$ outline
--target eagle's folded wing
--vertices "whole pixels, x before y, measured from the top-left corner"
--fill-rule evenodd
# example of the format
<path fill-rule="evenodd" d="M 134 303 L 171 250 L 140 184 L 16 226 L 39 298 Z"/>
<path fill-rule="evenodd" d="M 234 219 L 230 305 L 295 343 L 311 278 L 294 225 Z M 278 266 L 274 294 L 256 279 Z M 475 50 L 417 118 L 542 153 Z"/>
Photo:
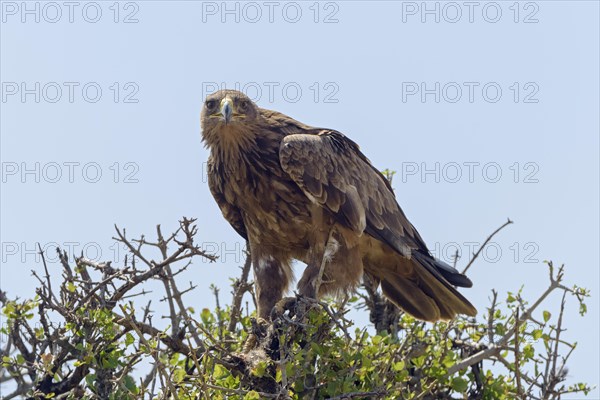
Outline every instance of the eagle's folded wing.
<path fill-rule="evenodd" d="M 427 251 L 424 243 L 397 203 L 389 182 L 379 171 L 374 168 L 355 143 L 337 131 L 323 130 L 316 134 L 297 134 L 286 136 L 280 145 L 280 162 L 283 169 L 296 182 L 306 195 L 326 208 L 338 218 L 339 222 L 360 234 L 364 231 L 387 244 L 406 257 L 410 257 L 413 249 Z"/>

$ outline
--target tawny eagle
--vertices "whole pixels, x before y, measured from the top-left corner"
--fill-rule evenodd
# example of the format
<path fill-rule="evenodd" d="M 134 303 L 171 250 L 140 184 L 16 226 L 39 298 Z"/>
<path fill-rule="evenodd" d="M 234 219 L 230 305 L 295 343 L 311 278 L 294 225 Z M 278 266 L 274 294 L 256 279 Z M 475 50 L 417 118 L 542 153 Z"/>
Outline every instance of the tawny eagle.
<path fill-rule="evenodd" d="M 369 161 L 357 144 L 336 130 L 311 127 L 278 112 L 260 108 L 243 93 L 232 90 L 221 90 L 206 97 L 201 116 L 202 140 L 210 151 L 207 168 L 209 187 L 225 218 L 249 244 L 255 278 L 258 317 L 267 319 L 273 307 L 282 297 L 293 279 L 292 260 L 302 260 L 307 266 L 298 284 L 299 294 L 315 298 L 328 294 L 340 294 L 358 286 L 364 274 L 368 274 L 380 284 L 384 295 L 400 308 L 417 318 L 428 321 L 453 318 L 457 314 L 476 315 L 476 308 L 456 290 L 454 286 L 471 287 L 471 281 L 450 266 L 432 257 L 421 237 L 399 206 L 389 182 Z"/>

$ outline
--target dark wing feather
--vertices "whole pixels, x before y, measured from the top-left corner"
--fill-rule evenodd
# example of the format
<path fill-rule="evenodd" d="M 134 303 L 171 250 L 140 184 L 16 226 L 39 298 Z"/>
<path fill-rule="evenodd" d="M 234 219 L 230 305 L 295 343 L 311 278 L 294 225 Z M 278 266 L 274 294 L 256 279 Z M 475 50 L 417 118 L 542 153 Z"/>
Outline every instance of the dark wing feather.
<path fill-rule="evenodd" d="M 282 167 L 309 197 L 314 199 L 332 212 L 340 221 L 360 234 L 364 231 L 387 244 L 404 256 L 410 257 L 413 250 L 419 250 L 428 253 L 424 242 L 398 205 L 389 182 L 370 162 L 359 150 L 358 145 L 337 131 L 321 130 L 314 134 L 296 134 L 287 136 L 283 139 L 280 149 L 280 162 Z"/>
<path fill-rule="evenodd" d="M 246 228 L 239 209 L 227 201 L 223 192 L 223 174 L 215 165 L 210 156 L 207 165 L 207 171 L 209 188 L 221 211 L 224 217 L 236 231 L 241 236 L 245 239 L 248 240 Z"/>

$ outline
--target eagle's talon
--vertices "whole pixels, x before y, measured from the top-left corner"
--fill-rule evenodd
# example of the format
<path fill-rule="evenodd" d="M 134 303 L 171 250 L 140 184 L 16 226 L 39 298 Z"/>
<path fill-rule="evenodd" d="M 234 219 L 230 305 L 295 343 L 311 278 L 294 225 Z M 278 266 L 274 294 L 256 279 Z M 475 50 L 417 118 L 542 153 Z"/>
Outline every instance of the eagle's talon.
<path fill-rule="evenodd" d="M 309 309 L 313 307 L 314 300 L 302 294 L 297 294 L 296 297 L 286 297 L 280 300 L 273 308 L 271 312 L 271 321 L 274 323 L 285 321 L 289 323 L 297 323 L 303 320 Z M 289 311 L 289 316 L 285 314 Z"/>
<path fill-rule="evenodd" d="M 271 321 L 275 322 L 279 319 L 284 315 L 286 311 L 291 311 L 295 309 L 299 299 L 298 297 L 287 297 L 280 299 L 273 308 L 271 312 Z"/>
<path fill-rule="evenodd" d="M 258 317 L 260 318 L 252 319 L 251 318 L 252 330 L 242 347 L 242 353 L 245 354 L 258 347 L 261 341 L 266 337 L 268 328 L 270 324 L 265 319 Z"/>
<path fill-rule="evenodd" d="M 242 347 L 241 354 L 246 354 L 257 347 L 259 343 L 258 337 L 253 333 L 251 333 L 247 338 Z"/>

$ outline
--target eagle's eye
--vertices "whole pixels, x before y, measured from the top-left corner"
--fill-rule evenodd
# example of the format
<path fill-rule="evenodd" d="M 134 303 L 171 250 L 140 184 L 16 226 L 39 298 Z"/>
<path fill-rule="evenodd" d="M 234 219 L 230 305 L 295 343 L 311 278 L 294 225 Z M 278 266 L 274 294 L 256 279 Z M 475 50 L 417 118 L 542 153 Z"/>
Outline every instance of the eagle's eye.
<path fill-rule="evenodd" d="M 247 110 L 249 106 L 249 102 L 246 100 L 240 100 L 239 104 L 238 108 L 239 106 L 240 111 L 242 111 L 243 112 Z"/>
<path fill-rule="evenodd" d="M 206 108 L 209 110 L 214 109 L 216 105 L 216 101 L 214 100 L 207 100 L 205 103 Z"/>

